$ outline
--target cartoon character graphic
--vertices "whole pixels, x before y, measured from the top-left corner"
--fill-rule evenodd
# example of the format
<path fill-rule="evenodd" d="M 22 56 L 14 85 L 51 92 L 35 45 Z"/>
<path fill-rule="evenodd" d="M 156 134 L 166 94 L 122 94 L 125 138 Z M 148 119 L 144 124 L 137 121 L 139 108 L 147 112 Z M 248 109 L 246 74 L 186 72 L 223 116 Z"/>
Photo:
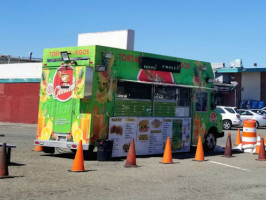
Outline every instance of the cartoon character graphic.
<path fill-rule="evenodd" d="M 40 100 L 41 102 L 45 102 L 50 98 L 46 91 L 48 83 L 49 70 L 44 70 L 43 69 L 41 78 L 40 93 Z"/>
<path fill-rule="evenodd" d="M 76 73 L 75 80 L 76 80 L 74 92 L 74 98 L 80 98 L 78 99 L 82 98 L 82 91 L 84 88 L 85 78 L 85 74 L 84 67 L 76 67 Z"/>
<path fill-rule="evenodd" d="M 206 81 L 204 81 L 202 71 L 202 70 L 200 69 L 204 67 L 202 62 L 195 62 L 196 65 L 195 66 L 193 70 L 193 77 L 192 82 L 194 86 L 201 86 L 205 87 L 206 85 Z"/>

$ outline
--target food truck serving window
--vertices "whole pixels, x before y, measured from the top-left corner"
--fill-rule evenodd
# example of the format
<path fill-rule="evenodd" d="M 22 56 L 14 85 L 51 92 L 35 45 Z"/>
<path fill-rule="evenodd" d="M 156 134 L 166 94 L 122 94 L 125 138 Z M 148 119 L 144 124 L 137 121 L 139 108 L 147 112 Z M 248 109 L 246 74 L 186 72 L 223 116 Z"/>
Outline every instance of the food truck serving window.
<path fill-rule="evenodd" d="M 117 85 L 117 98 L 137 99 L 147 99 L 151 100 L 151 85 L 147 84 L 136 83 L 128 82 L 121 82 L 119 81 Z"/>
<path fill-rule="evenodd" d="M 164 86 L 156 86 L 155 89 L 154 98 L 160 100 L 174 100 L 175 102 L 176 92 L 176 87 Z"/>
<path fill-rule="evenodd" d="M 211 105 L 211 110 L 215 110 L 216 109 L 217 101 L 217 93 L 215 92 L 211 92 L 211 103 L 210 107 Z"/>
<path fill-rule="evenodd" d="M 203 112 L 207 111 L 208 99 L 208 94 L 207 92 L 199 91 L 200 92 L 196 92 L 195 105 L 195 110 L 198 112 L 204 111 Z"/>

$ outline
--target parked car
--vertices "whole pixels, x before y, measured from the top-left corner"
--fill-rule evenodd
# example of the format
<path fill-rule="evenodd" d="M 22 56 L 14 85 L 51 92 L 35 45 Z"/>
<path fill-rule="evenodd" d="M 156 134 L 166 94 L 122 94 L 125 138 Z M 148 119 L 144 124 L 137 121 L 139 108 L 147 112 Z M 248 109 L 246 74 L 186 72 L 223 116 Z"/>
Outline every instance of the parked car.
<path fill-rule="evenodd" d="M 264 107 L 262 108 L 260 109 L 266 111 L 266 107 Z"/>
<path fill-rule="evenodd" d="M 262 127 L 266 126 L 266 116 L 263 114 L 259 114 L 251 110 L 242 109 L 238 109 L 240 110 L 237 110 L 240 115 L 240 118 L 242 122 L 242 126 L 243 125 L 243 121 L 246 119 L 251 119 L 256 120 L 256 128 L 261 127 Z"/>
<path fill-rule="evenodd" d="M 258 114 L 260 114 L 266 116 L 266 110 L 258 109 L 249 109 L 252 111 Z"/>
<path fill-rule="evenodd" d="M 223 129 L 227 130 L 231 129 L 232 126 L 240 126 L 242 122 L 241 123 L 240 115 L 235 111 L 235 107 L 219 106 L 217 106 L 216 109 L 222 116 L 222 123 Z"/>

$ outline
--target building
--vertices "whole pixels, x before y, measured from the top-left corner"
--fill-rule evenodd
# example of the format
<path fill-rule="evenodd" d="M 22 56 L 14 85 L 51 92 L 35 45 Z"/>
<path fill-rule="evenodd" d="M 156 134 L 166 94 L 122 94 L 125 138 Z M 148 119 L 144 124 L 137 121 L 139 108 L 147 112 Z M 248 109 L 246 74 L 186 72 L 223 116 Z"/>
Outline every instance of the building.
<path fill-rule="evenodd" d="M 265 81 L 266 73 L 266 68 L 254 68 L 232 67 L 222 67 L 215 69 L 216 84 L 218 89 L 219 104 L 228 106 L 232 106 L 241 107 L 241 102 L 244 101 L 253 100 L 258 101 L 262 101 L 266 102 L 266 79 Z"/>
<path fill-rule="evenodd" d="M 0 65 L 0 121 L 3 122 L 26 123 L 37 123 L 38 117 L 39 92 L 41 77 L 41 69 L 42 63 L 38 62 L 34 62 L 30 63 L 3 64 Z"/>
<path fill-rule="evenodd" d="M 42 62 L 42 59 L 38 58 L 32 58 L 31 55 L 32 55 L 31 53 L 29 58 L 27 58 L 18 56 L 18 57 L 13 56 L 9 55 L 1 55 L 0 53 L 0 64 L 5 64 L 20 63 L 38 62 Z"/>

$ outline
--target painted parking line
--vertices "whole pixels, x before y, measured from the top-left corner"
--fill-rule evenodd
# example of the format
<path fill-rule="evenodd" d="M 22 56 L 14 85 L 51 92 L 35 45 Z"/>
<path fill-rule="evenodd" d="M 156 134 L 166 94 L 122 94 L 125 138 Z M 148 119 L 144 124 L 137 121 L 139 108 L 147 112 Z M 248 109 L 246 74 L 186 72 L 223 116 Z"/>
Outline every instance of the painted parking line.
<path fill-rule="evenodd" d="M 240 170 L 247 171 L 252 171 L 250 170 L 239 167 L 234 166 L 226 164 L 213 161 L 209 161 L 212 163 L 224 166 L 229 167 Z"/>

